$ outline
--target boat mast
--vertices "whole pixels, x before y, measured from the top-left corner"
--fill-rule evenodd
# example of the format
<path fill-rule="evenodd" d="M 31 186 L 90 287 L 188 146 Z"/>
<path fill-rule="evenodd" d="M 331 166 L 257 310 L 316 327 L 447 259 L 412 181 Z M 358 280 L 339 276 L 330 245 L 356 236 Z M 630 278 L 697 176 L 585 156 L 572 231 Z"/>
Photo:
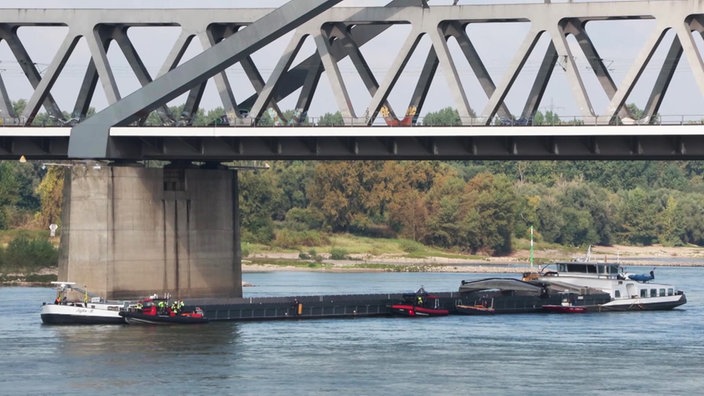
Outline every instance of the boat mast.
<path fill-rule="evenodd" d="M 533 227 L 531 224 L 530 231 L 530 266 L 531 270 L 533 270 L 534 256 L 534 251 L 533 232 Z"/>

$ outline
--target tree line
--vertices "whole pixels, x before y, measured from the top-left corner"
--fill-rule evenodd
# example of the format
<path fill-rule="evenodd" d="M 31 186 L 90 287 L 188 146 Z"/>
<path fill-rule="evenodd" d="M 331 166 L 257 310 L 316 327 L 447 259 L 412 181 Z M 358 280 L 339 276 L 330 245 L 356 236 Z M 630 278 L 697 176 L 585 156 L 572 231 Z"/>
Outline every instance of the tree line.
<path fill-rule="evenodd" d="M 630 245 L 704 245 L 704 163 L 696 161 L 469 161 L 465 162 L 413 161 L 331 161 L 327 162 L 275 161 L 268 170 L 240 173 L 241 215 L 244 240 L 290 247 L 318 243 L 319 231 L 334 233 L 342 232 L 374 237 L 394 237 L 410 239 L 424 244 L 466 252 L 502 255 L 511 253 L 516 238 L 528 238 L 530 227 L 534 227 L 536 240 L 569 246 L 625 244 Z"/>

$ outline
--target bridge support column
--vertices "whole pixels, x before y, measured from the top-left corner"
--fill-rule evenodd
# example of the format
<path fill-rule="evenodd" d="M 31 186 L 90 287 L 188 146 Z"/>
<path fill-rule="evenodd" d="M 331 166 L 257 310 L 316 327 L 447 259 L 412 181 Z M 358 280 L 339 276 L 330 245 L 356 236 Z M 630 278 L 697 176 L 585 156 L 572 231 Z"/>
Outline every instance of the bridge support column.
<path fill-rule="evenodd" d="M 234 170 L 167 167 L 163 169 L 131 166 L 73 166 L 65 181 L 59 268 L 58 280 L 75 282 L 91 292 L 110 299 L 131 299 L 155 293 L 168 293 L 177 298 L 210 297 L 242 297 L 240 236 L 239 232 L 237 174 Z"/>

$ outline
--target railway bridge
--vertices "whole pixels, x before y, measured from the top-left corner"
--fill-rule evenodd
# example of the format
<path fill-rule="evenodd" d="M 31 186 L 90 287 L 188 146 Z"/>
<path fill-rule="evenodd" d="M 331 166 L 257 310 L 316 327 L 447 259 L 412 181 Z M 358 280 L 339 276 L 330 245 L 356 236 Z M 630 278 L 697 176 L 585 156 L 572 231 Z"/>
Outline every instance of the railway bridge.
<path fill-rule="evenodd" d="M 427 0 L 395 0 L 358 8 L 353 1 L 290 0 L 275 8 L 106 8 L 21 8 L 0 10 L 0 160 L 74 160 L 67 172 L 61 246 L 60 278 L 85 284 L 108 297 L 125 297 L 162 291 L 185 297 L 241 296 L 237 171 L 221 165 L 234 160 L 303 159 L 398 160 L 545 159 L 596 160 L 629 159 L 704 159 L 701 110 L 704 106 L 704 66 L 700 51 L 704 26 L 704 0 L 585 2 L 536 1 L 517 4 L 492 3 L 475 5 Z M 422 115 L 438 110 L 439 103 L 456 111 L 454 126 L 438 126 L 424 120 Z M 210 95 L 221 111 L 218 125 L 198 126 L 196 121 Z M 537 121 L 541 113 L 555 114 L 556 107 L 571 106 L 572 116 Z M 633 56 L 615 66 L 610 54 L 627 52 Z M 325 113 L 340 113 L 338 125 L 323 122 Z M 146 160 L 166 161 L 164 168 L 145 167 Z M 500 35 L 512 38 L 511 45 L 497 45 Z M 629 34 L 641 41 L 626 46 Z M 170 47 L 162 32 L 171 33 Z M 263 126 L 267 116 L 273 125 Z"/>

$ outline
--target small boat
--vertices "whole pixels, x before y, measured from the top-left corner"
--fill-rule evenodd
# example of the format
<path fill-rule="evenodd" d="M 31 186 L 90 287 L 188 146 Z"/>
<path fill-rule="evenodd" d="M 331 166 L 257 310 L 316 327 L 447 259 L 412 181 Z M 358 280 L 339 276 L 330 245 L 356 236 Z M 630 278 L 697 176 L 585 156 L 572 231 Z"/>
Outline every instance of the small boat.
<path fill-rule="evenodd" d="M 427 293 L 422 287 L 415 293 L 407 293 L 403 295 L 403 302 L 390 305 L 390 310 L 393 315 L 410 317 L 449 316 L 449 310 L 441 307 L 440 300 L 437 296 Z"/>
<path fill-rule="evenodd" d="M 42 322 L 46 324 L 125 324 L 124 318 L 119 314 L 121 310 L 125 309 L 129 306 L 130 302 L 111 302 L 102 300 L 100 297 L 89 297 L 85 289 L 76 288 L 74 282 L 51 282 L 56 285 L 57 295 L 53 303 L 43 302 L 40 314 Z"/>
<path fill-rule="evenodd" d="M 575 305 L 568 299 L 563 299 L 562 304 L 551 304 L 543 305 L 542 308 L 544 311 L 552 313 L 584 313 L 588 312 L 587 307 L 582 305 Z"/>
<path fill-rule="evenodd" d="M 493 305 L 493 298 L 489 304 L 485 301 L 472 305 L 458 304 L 455 307 L 455 312 L 459 314 L 468 315 L 490 315 L 495 313 L 495 309 Z"/>
<path fill-rule="evenodd" d="M 582 306 L 560 305 L 543 305 L 542 308 L 545 311 L 553 313 L 584 313 L 588 312 L 586 307 Z"/>
<path fill-rule="evenodd" d="M 203 324 L 209 321 L 205 316 L 203 311 L 200 307 L 196 307 L 193 311 L 182 311 L 183 306 L 183 302 L 179 300 L 174 301 L 170 303 L 167 298 L 152 297 L 142 300 L 134 306 L 120 312 L 119 315 L 129 324 Z"/>

